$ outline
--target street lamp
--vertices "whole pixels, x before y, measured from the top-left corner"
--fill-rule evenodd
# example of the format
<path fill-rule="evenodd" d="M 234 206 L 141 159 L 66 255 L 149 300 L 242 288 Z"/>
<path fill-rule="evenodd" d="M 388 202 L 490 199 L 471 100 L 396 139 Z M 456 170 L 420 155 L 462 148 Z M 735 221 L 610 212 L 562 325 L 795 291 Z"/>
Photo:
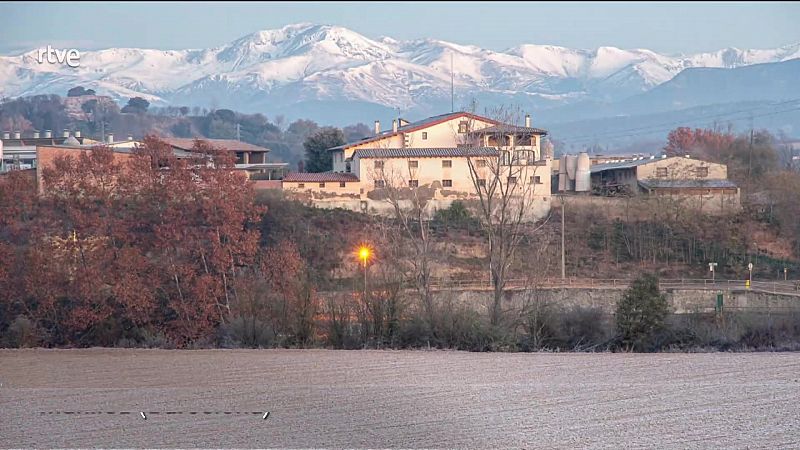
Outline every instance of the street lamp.
<path fill-rule="evenodd" d="M 371 250 L 365 245 L 361 245 L 358 251 L 358 257 L 362 260 L 364 273 L 364 301 L 366 301 L 367 295 L 367 262 L 371 255 Z"/>
<path fill-rule="evenodd" d="M 752 284 L 752 277 L 753 263 L 751 262 L 752 263 L 748 263 L 749 277 L 748 283 L 748 287 L 750 287 Z"/>

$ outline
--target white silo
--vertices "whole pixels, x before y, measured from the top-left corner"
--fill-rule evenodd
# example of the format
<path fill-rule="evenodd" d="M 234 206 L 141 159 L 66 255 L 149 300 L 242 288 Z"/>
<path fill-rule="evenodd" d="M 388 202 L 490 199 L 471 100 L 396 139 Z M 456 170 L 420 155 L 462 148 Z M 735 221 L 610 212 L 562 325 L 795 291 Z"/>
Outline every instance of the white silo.
<path fill-rule="evenodd" d="M 574 155 L 566 155 L 566 161 L 567 183 L 566 190 L 571 191 L 575 191 L 575 180 L 577 168 L 577 157 Z"/>
<path fill-rule="evenodd" d="M 591 188 L 590 158 L 587 152 L 581 152 L 578 156 L 576 165 L 575 182 L 575 192 L 589 192 Z"/>
<path fill-rule="evenodd" d="M 567 190 L 568 182 L 566 166 L 566 155 L 561 155 L 559 163 L 558 186 L 558 191 L 562 192 Z"/>

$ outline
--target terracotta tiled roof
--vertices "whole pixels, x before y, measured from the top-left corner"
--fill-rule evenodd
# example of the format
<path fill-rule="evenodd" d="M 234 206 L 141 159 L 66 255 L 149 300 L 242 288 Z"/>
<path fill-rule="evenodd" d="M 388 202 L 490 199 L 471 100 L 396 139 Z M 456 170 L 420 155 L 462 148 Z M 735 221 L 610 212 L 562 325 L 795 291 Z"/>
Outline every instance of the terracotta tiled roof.
<path fill-rule="evenodd" d="M 267 152 L 270 150 L 269 149 L 252 144 L 231 139 L 222 139 L 196 138 L 206 142 L 214 147 L 230 151 L 244 151 Z M 184 150 L 191 150 L 194 146 L 195 138 L 171 138 L 163 137 L 159 139 L 174 147 Z"/>
<path fill-rule="evenodd" d="M 402 133 L 406 133 L 416 131 L 422 129 L 460 117 L 466 117 L 474 120 L 478 120 L 494 124 L 500 123 L 491 119 L 467 112 L 463 111 L 443 114 L 431 117 L 418 121 L 410 123 L 398 128 L 398 132 L 386 131 L 376 136 L 365 138 L 361 140 L 344 144 L 339 146 L 331 148 L 327 150 L 337 150 L 344 149 L 356 145 L 360 145 L 382 139 Z"/>
<path fill-rule="evenodd" d="M 360 180 L 353 174 L 345 173 L 323 172 L 325 173 L 288 173 L 283 178 L 283 182 L 356 182 Z"/>
<path fill-rule="evenodd" d="M 353 157 L 366 158 L 393 158 L 416 157 L 460 157 L 483 156 L 497 156 L 497 149 L 490 147 L 471 147 L 457 148 L 392 148 L 362 149 L 356 150 Z"/>

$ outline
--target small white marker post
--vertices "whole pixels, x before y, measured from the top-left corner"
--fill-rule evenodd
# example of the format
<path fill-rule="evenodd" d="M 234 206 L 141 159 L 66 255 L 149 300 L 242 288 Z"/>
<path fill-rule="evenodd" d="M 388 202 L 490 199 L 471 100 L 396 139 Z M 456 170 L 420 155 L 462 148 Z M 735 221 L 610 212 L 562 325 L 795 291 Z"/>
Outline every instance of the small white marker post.
<path fill-rule="evenodd" d="M 270 413 L 271 412 L 265 412 L 263 416 L 262 415 L 262 420 L 266 420 L 269 417 Z"/>
<path fill-rule="evenodd" d="M 141 417 L 145 420 L 147 420 L 147 418 L 144 412 L 140 412 Z"/>
<path fill-rule="evenodd" d="M 715 284 L 715 268 L 717 265 L 717 263 L 715 262 L 710 262 L 709 265 L 709 269 L 712 275 L 712 284 Z"/>

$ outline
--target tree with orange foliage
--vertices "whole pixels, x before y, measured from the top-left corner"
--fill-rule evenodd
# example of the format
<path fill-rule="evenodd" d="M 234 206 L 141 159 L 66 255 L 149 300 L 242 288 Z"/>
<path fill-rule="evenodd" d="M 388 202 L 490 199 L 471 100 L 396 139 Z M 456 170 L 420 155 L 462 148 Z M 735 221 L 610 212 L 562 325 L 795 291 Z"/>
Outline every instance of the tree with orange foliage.
<path fill-rule="evenodd" d="M 149 136 L 128 160 L 121 161 L 110 148 L 102 147 L 55 158 L 52 165 L 43 168 L 44 194 L 21 196 L 31 203 L 13 201 L 26 181 L 15 174 L 0 185 L 0 251 L 3 256 L 15 254 L 22 259 L 4 258 L 0 265 L 0 280 L 16 279 L 6 292 L 0 312 L 25 315 L 40 327 L 50 331 L 52 345 L 114 345 L 118 336 L 142 328 L 164 333 L 179 347 L 212 335 L 215 328 L 230 316 L 231 304 L 236 295 L 234 279 L 255 262 L 260 234 L 257 224 L 262 210 L 254 205 L 252 186 L 243 174 L 233 170 L 233 157 L 198 141 L 191 158 L 177 158 L 169 145 Z"/>
<path fill-rule="evenodd" d="M 706 159 L 717 160 L 721 157 L 725 150 L 731 146 L 734 141 L 735 137 L 732 133 L 709 129 L 702 129 L 698 128 L 693 130 L 687 127 L 680 127 L 668 133 L 667 144 L 664 148 L 665 153 L 670 156 L 681 156 L 686 154 L 700 158 Z"/>

